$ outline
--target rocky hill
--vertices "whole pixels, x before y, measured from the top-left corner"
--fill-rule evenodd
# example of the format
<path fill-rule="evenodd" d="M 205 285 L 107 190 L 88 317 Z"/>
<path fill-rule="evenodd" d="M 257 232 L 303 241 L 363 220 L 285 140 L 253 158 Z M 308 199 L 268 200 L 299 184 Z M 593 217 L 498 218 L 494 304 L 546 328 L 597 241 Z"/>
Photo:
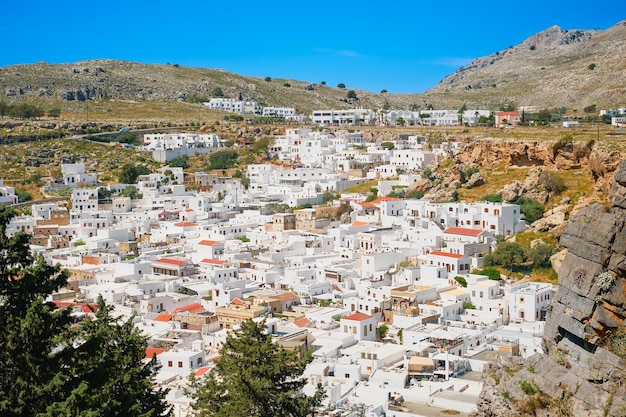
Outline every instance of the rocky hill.
<path fill-rule="evenodd" d="M 548 312 L 544 337 L 544 355 L 538 354 L 525 361 L 500 358 L 500 362 L 489 370 L 490 376 L 482 393 L 477 415 L 494 417 L 524 415 L 549 416 L 626 416 L 626 267 L 626 161 L 622 160 L 617 169 L 611 189 L 611 208 L 596 204 L 581 209 L 571 220 L 559 242 L 568 249 L 558 272 L 559 288 Z"/>
<path fill-rule="evenodd" d="M 66 64 L 55 64 L 41 63 L 0 68 L 0 99 L 12 102 L 22 99 L 59 99 L 66 102 L 109 99 L 139 101 L 200 101 L 217 96 L 217 90 L 225 97 L 257 101 L 261 105 L 282 107 L 295 107 L 302 112 L 309 112 L 315 108 L 344 108 L 359 107 L 380 108 L 387 102 L 392 106 L 403 108 L 407 102 L 417 100 L 411 95 L 374 94 L 369 92 L 357 90 L 356 98 L 347 99 L 347 89 L 339 89 L 304 81 L 281 79 L 267 79 L 243 76 L 217 69 L 196 68 L 173 65 L 147 64 L 103 59 Z"/>
<path fill-rule="evenodd" d="M 0 68 L 0 100 L 12 102 L 25 99 L 40 100 L 61 100 L 66 103 L 98 99 L 188 101 L 211 97 L 219 87 L 226 97 L 256 100 L 263 105 L 296 107 L 299 111 L 308 112 L 317 108 L 386 107 L 404 109 L 418 106 L 423 109 L 431 105 L 440 108 L 460 108 L 464 103 L 467 107 L 496 109 L 504 103 L 536 106 L 540 108 L 564 107 L 579 110 L 588 105 L 595 104 L 601 108 L 623 106 L 626 93 L 626 67 L 623 60 L 626 55 L 626 20 L 607 30 L 565 30 L 555 26 L 532 36 L 520 44 L 475 60 L 444 79 L 436 86 L 423 94 L 377 94 L 356 89 L 356 99 L 348 99 L 346 90 L 306 81 L 246 77 L 216 69 L 183 67 L 175 64 L 153 65 L 104 59 L 57 65 L 43 63 L 11 66 Z"/>
<path fill-rule="evenodd" d="M 450 97 L 458 103 L 480 103 L 489 108 L 496 103 L 513 102 L 519 105 L 547 108 L 564 106 L 582 111 L 583 106 L 594 104 L 600 106 L 623 105 L 626 92 L 626 66 L 623 61 L 626 54 L 626 19 L 606 30 L 567 30 L 554 26 L 532 36 L 520 44 L 475 60 L 444 79 L 435 87 L 426 92 L 432 99 Z"/>

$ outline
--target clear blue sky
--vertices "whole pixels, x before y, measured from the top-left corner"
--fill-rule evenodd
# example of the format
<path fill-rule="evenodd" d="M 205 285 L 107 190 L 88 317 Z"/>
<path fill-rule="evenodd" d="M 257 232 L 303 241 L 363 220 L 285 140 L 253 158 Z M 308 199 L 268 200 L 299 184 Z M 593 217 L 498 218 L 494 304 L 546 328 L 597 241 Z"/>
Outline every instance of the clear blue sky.
<path fill-rule="evenodd" d="M 248 76 L 296 79 L 318 83 L 324 80 L 330 87 L 342 82 L 349 88 L 380 92 L 383 88 L 392 93 L 421 93 L 472 60 L 512 46 L 553 25 L 566 29 L 607 29 L 625 18 L 617 8 L 605 3 L 596 5 L 575 0 L 544 1 L 539 4 L 514 2 L 436 1 L 399 0 L 391 2 L 362 0 L 358 1 L 324 0 L 305 2 L 219 1 L 98 1 L 7 1 L 1 7 L 0 37 L 3 41 L 0 50 L 0 66 L 40 62 L 65 63 L 101 58 L 221 69 Z"/>

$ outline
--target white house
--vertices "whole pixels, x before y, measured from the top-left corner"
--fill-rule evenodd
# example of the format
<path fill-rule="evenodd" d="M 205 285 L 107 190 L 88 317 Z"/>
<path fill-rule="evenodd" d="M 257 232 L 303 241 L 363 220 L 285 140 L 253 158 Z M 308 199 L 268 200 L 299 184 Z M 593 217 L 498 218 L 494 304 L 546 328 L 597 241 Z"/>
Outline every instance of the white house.
<path fill-rule="evenodd" d="M 15 195 L 14 187 L 4 186 L 4 180 L 0 178 L 0 205 L 5 204 L 18 204 L 18 196 Z"/>
<path fill-rule="evenodd" d="M 162 367 L 160 371 L 168 373 L 175 373 L 183 377 L 187 377 L 192 372 L 206 364 L 204 347 L 201 339 L 193 342 L 193 349 L 173 349 L 157 355 L 157 360 Z"/>
<path fill-rule="evenodd" d="M 90 185 L 96 184 L 97 180 L 96 174 L 89 174 L 85 173 L 85 165 L 81 163 L 76 164 L 62 164 L 61 166 L 64 184 L 69 187 L 75 188 L 79 186 L 79 184 Z"/>
<path fill-rule="evenodd" d="M 393 150 L 390 159 L 390 164 L 398 169 L 406 171 L 420 171 L 435 160 L 435 156 L 434 153 L 427 151 L 423 151 L 415 149 L 401 149 L 399 150 Z"/>
<path fill-rule="evenodd" d="M 295 108 L 268 107 L 262 107 L 262 117 L 273 117 L 286 118 L 290 118 L 295 116 Z"/>
<path fill-rule="evenodd" d="M 345 317 L 340 320 L 340 329 L 342 333 L 353 335 L 358 341 L 376 341 L 377 333 L 377 326 L 376 319 L 372 316 L 361 312 L 357 312 Z"/>
<path fill-rule="evenodd" d="M 509 311 L 511 321 L 522 322 L 527 322 L 544 321 L 548 305 L 553 296 L 553 290 L 552 285 L 548 283 L 529 282 L 518 286 L 511 288 L 510 294 Z"/>
<path fill-rule="evenodd" d="M 81 188 L 79 189 L 74 189 L 72 192 L 72 212 L 98 212 L 98 189 L 89 189 Z"/>
<path fill-rule="evenodd" d="M 376 117 L 374 111 L 370 109 L 353 109 L 341 110 L 330 109 L 326 110 L 316 110 L 312 112 L 311 119 L 314 124 L 328 126 L 332 125 L 339 126 L 347 125 L 370 124 L 374 122 Z"/>
<path fill-rule="evenodd" d="M 233 113 L 250 114 L 257 113 L 259 105 L 254 101 L 248 101 L 238 100 L 230 98 L 211 98 L 209 102 L 205 102 L 202 104 L 212 109 L 224 111 Z"/>

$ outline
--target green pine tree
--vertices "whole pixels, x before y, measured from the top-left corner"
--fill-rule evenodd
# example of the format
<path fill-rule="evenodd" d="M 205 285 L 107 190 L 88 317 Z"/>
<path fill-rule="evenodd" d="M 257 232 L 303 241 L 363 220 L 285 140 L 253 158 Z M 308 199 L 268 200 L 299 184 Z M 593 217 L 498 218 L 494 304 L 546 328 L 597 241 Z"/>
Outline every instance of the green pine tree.
<path fill-rule="evenodd" d="M 35 256 L 30 252 L 27 235 L 19 232 L 9 239 L 6 233 L 8 223 L 15 214 L 11 208 L 0 208 L 0 328 L 0 415 L 9 417 L 14 416 L 147 416 L 153 417 L 169 415 L 169 410 L 163 400 L 166 391 L 154 389 L 151 383 L 156 370 L 154 361 L 145 366 L 141 363 L 146 347 L 146 339 L 132 326 L 132 319 L 121 323 L 111 316 L 112 307 L 99 298 L 94 317 L 74 326 L 68 309 L 57 309 L 53 303 L 45 302 L 45 298 L 67 283 L 67 275 L 57 266 L 48 266 L 41 255 Z"/>
<path fill-rule="evenodd" d="M 313 415 L 325 395 L 323 390 L 320 386 L 313 396 L 302 395 L 301 390 L 306 383 L 306 379 L 302 377 L 307 361 L 300 358 L 296 350 L 287 350 L 272 341 L 271 335 L 265 334 L 265 324 L 249 320 L 242 323 L 240 331 L 228 336 L 221 350 L 221 357 L 205 382 L 200 383 L 192 377 L 191 383 L 195 389 L 193 406 L 198 417 L 207 417 L 218 416 L 223 417 L 246 416 L 269 417 L 303 417 Z"/>
<path fill-rule="evenodd" d="M 106 305 L 100 296 L 95 307 L 95 317 L 69 330 L 67 338 L 75 347 L 68 358 L 70 366 L 76 372 L 63 375 L 65 389 L 69 395 L 62 400 L 48 407 L 48 416 L 139 416 L 144 417 L 166 415 L 166 408 L 162 401 L 165 391 L 161 390 L 154 391 L 151 381 L 156 371 L 156 361 L 155 357 L 147 366 L 142 366 L 146 345 L 145 337 L 141 335 L 130 319 L 120 323 L 110 314 L 114 307 Z"/>

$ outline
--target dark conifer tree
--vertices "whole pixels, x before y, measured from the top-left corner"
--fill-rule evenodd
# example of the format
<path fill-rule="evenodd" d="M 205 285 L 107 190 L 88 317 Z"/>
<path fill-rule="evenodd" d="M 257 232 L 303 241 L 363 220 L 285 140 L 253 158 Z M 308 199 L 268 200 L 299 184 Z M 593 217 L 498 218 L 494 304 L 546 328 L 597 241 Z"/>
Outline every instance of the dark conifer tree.
<path fill-rule="evenodd" d="M 271 335 L 266 334 L 264 322 L 258 323 L 251 320 L 243 322 L 239 331 L 228 336 L 221 350 L 221 357 L 203 384 L 192 378 L 192 385 L 196 388 L 193 407 L 199 417 L 225 417 L 246 416 L 269 417 L 303 417 L 312 416 L 326 394 L 320 386 L 313 396 L 306 396 L 300 391 L 307 381 L 302 376 L 307 360 L 299 357 L 298 352 L 294 350 L 288 350 L 273 342 Z"/>
<path fill-rule="evenodd" d="M 67 275 L 57 266 L 48 266 L 41 255 L 33 256 L 30 250 L 28 235 L 18 233 L 9 238 L 7 234 L 7 226 L 14 215 L 13 209 L 2 207 L 0 211 L 0 329 L 0 416 L 135 416 L 156 417 L 171 414 L 163 399 L 166 391 L 153 388 L 152 382 L 156 369 L 154 360 L 145 367 L 141 362 L 145 354 L 146 340 L 132 324 L 132 319 L 120 322 L 111 315 L 112 308 L 99 299 L 94 309 L 94 317 L 73 326 L 69 309 L 58 309 L 44 299 L 67 283 Z"/>

